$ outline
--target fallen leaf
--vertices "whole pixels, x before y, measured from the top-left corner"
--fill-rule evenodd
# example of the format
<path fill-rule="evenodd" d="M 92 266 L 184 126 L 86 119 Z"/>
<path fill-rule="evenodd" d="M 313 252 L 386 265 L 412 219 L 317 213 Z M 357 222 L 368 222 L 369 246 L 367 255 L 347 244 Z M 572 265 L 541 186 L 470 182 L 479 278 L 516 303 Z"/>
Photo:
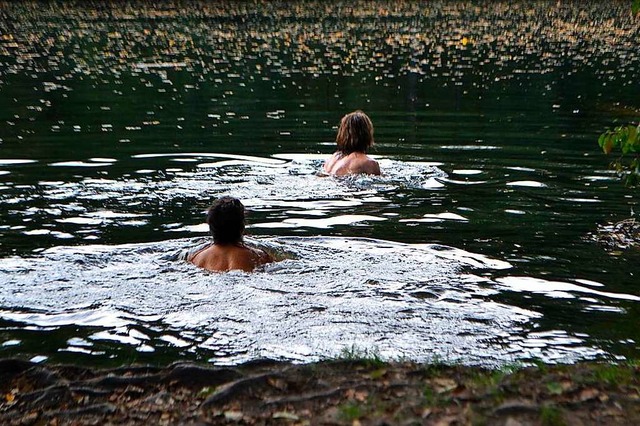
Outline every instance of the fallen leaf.
<path fill-rule="evenodd" d="M 458 383 L 453 380 L 448 378 L 434 378 L 432 382 L 434 389 L 437 393 L 442 393 L 450 391 L 458 387 Z"/>
<path fill-rule="evenodd" d="M 286 382 L 284 380 L 276 378 L 268 378 L 267 381 L 271 386 L 276 388 L 280 390 L 285 390 L 287 386 Z"/>
<path fill-rule="evenodd" d="M 225 420 L 236 421 L 241 421 L 243 417 L 243 413 L 239 411 L 225 411 L 224 414 Z"/>
<path fill-rule="evenodd" d="M 505 425 L 503 426 L 522 426 L 523 424 L 523 423 L 513 417 L 509 417 L 505 423 Z"/>
<path fill-rule="evenodd" d="M 397 389 L 393 391 L 393 396 L 397 398 L 403 398 L 406 396 L 406 392 L 402 390 Z"/>
<path fill-rule="evenodd" d="M 29 424 L 36 421 L 38 419 L 39 415 L 39 413 L 37 412 L 30 412 L 30 413 L 24 416 L 21 420 L 23 423 L 24 424 Z"/>
<path fill-rule="evenodd" d="M 572 388 L 574 385 L 573 381 L 572 381 L 568 379 L 562 379 L 559 383 L 563 390 L 566 391 Z"/>
<path fill-rule="evenodd" d="M 370 373 L 370 378 L 375 380 L 381 378 L 387 374 L 387 370 L 385 369 L 379 369 Z"/>
<path fill-rule="evenodd" d="M 298 421 L 300 417 L 296 415 L 296 414 L 284 411 L 281 412 L 277 412 L 273 413 L 272 418 L 275 419 L 283 419 L 287 420 Z"/>
<path fill-rule="evenodd" d="M 561 384 L 557 382 L 550 382 L 546 385 L 550 394 L 555 395 L 560 395 L 562 394 L 564 390 Z"/>
<path fill-rule="evenodd" d="M 354 397 L 357 401 L 362 402 L 363 402 L 367 399 L 368 395 L 368 392 L 364 391 L 357 391 L 356 393 L 355 391 Z"/>
<path fill-rule="evenodd" d="M 452 397 L 456 398 L 456 399 L 465 401 L 466 400 L 471 400 L 476 398 L 476 396 L 471 392 L 463 385 L 459 385 L 459 386 L 455 388 L 452 392 Z"/>
<path fill-rule="evenodd" d="M 449 416 L 440 419 L 434 424 L 437 426 L 450 426 L 459 422 L 457 416 Z"/>
<path fill-rule="evenodd" d="M 588 401 L 597 398 L 600 394 L 599 390 L 598 390 L 594 388 L 586 388 L 581 390 L 579 396 L 579 400 L 582 402 Z"/>
<path fill-rule="evenodd" d="M 610 409 L 602 412 L 602 416 L 619 417 L 624 415 L 624 412 L 621 410 Z"/>
<path fill-rule="evenodd" d="M 214 392 L 215 391 L 215 387 L 211 387 L 207 386 L 205 387 L 204 387 L 198 392 L 197 396 L 200 397 L 204 397 L 208 396 Z"/>

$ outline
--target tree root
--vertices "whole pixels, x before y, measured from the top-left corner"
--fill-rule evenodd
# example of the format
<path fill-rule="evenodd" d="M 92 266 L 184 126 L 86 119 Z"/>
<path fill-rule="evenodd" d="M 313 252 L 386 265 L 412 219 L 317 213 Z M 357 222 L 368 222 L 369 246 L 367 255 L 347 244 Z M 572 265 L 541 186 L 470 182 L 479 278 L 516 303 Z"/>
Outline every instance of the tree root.
<path fill-rule="evenodd" d="M 250 390 L 256 391 L 267 385 L 269 380 L 282 379 L 284 378 L 281 374 L 266 373 L 250 377 L 232 382 L 217 391 L 205 399 L 200 406 L 203 408 L 208 408 L 214 405 L 223 404 L 227 401 L 233 398 L 238 398 L 242 397 L 244 393 Z"/>
<path fill-rule="evenodd" d="M 244 376 L 236 370 L 228 368 L 222 369 L 214 369 L 185 364 L 175 366 L 163 379 L 164 383 L 173 384 L 178 383 L 184 386 L 192 388 L 201 388 L 207 386 L 216 387 L 221 385 L 227 383 L 241 379 Z"/>
<path fill-rule="evenodd" d="M 118 409 L 115 405 L 108 403 L 103 403 L 65 410 L 55 410 L 44 413 L 42 417 L 49 418 L 75 418 L 79 416 L 97 415 L 100 416 L 109 415 L 115 413 Z"/>

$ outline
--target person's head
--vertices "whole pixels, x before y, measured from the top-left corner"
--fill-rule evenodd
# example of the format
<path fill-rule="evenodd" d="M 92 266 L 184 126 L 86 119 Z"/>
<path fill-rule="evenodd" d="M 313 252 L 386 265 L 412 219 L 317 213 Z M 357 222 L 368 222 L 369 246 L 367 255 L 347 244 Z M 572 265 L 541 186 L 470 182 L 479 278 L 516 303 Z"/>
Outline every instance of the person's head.
<path fill-rule="evenodd" d="M 245 227 L 245 210 L 243 205 L 238 199 L 228 196 L 224 196 L 215 201 L 208 210 L 207 217 L 207 222 L 209 226 L 210 232 L 213 238 L 214 244 L 230 244 L 237 243 L 242 241 Z"/>
<path fill-rule="evenodd" d="M 353 152 L 361 152 L 366 153 L 367 149 L 371 147 L 374 143 L 373 132 L 374 132 L 372 123 L 370 119 L 364 112 L 358 110 L 344 116 L 341 120 L 336 139 L 338 150 L 343 154 L 347 155 Z"/>

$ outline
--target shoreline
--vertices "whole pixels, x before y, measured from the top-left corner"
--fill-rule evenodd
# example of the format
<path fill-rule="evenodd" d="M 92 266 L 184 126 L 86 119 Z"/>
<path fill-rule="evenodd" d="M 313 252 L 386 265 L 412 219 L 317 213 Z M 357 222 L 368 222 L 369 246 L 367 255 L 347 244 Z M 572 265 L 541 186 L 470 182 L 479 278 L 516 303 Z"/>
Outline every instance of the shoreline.
<path fill-rule="evenodd" d="M 621 364 L 586 362 L 568 365 L 539 364 L 531 367 L 516 367 L 493 370 L 469 366 L 404 362 L 383 362 L 377 359 L 330 360 L 308 364 L 295 364 L 266 360 L 260 360 L 233 367 L 213 367 L 200 363 L 178 362 L 162 367 L 135 365 L 103 369 L 66 364 L 48 365 L 13 359 L 1 359 L 0 364 L 0 384 L 3 397 L 0 403 L 0 423 L 11 425 L 88 424 L 300 424 L 354 425 L 361 424 L 426 424 L 443 425 L 458 424 L 527 425 L 640 424 L 640 364 Z"/>

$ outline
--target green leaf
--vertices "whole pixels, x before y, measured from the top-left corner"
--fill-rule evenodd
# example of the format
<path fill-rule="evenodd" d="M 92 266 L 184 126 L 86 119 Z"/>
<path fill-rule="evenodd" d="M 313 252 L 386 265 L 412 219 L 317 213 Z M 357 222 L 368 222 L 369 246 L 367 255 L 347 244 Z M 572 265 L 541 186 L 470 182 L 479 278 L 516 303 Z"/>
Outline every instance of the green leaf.
<path fill-rule="evenodd" d="M 636 152 L 640 150 L 640 139 L 638 136 L 638 131 L 637 127 L 630 125 L 628 128 L 627 144 L 630 146 L 630 151 L 632 152 Z"/>
<path fill-rule="evenodd" d="M 636 14 L 640 12 L 640 0 L 634 0 L 633 4 L 632 5 L 632 11 L 635 15 Z"/>
<path fill-rule="evenodd" d="M 620 140 L 620 144 L 623 155 L 627 154 L 631 151 L 633 143 L 629 139 L 628 135 L 629 136 L 628 130 L 629 129 L 625 128 L 621 131 L 619 138 Z"/>
<path fill-rule="evenodd" d="M 603 143 L 602 148 L 605 154 L 609 154 L 612 151 L 614 144 L 612 135 L 606 135 Z"/>
<path fill-rule="evenodd" d="M 622 154 L 625 155 L 629 153 L 630 151 L 630 145 L 625 143 L 626 144 L 622 145 Z"/>
<path fill-rule="evenodd" d="M 598 144 L 606 155 L 614 151 L 620 151 L 620 156 L 609 165 L 624 179 L 627 186 L 640 186 L 640 125 L 624 125 L 616 127 L 612 130 L 608 130 L 601 134 L 598 139 Z M 549 388 L 550 392 L 554 392 L 553 386 Z"/>
<path fill-rule="evenodd" d="M 604 148 L 604 143 L 606 139 L 606 132 L 601 134 L 598 140 L 598 143 L 601 148 Z"/>

